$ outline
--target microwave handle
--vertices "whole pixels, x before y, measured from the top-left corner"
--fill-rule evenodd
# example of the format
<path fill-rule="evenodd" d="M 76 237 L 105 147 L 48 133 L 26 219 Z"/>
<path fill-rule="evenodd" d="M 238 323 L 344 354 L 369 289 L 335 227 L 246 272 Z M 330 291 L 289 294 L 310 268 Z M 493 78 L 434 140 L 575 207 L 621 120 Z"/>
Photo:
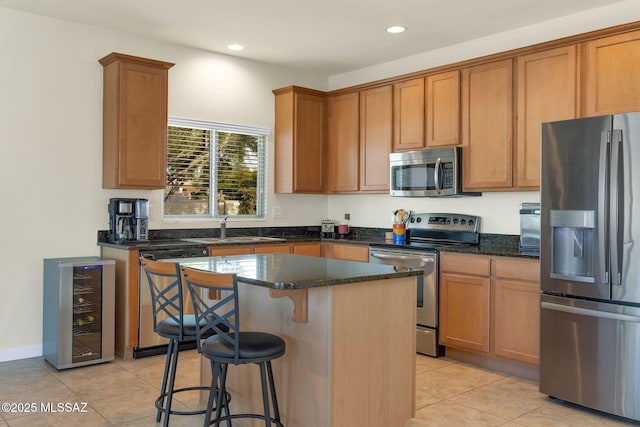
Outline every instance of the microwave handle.
<path fill-rule="evenodd" d="M 440 173 L 441 163 L 441 159 L 439 156 L 436 161 L 434 172 L 434 178 L 435 190 L 439 193 L 441 190 L 439 179 Z"/>

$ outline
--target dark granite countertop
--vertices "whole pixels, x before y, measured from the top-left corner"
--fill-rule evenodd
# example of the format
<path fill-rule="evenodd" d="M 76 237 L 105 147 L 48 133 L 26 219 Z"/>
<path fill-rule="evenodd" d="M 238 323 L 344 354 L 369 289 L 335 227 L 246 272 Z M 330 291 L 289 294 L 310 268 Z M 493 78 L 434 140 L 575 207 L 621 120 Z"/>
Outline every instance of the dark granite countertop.
<path fill-rule="evenodd" d="M 289 290 L 331 286 L 360 282 L 392 279 L 397 278 L 422 275 L 424 271 L 420 269 L 397 272 L 393 266 L 306 256 L 286 254 L 257 254 L 232 256 L 192 258 L 168 260 L 178 262 L 184 266 L 206 271 L 232 273 L 236 273 L 239 281 L 272 289 Z"/>
<path fill-rule="evenodd" d="M 230 236 L 253 236 L 276 237 L 285 242 L 294 243 L 321 241 L 356 244 L 378 245 L 388 247 L 409 247 L 405 245 L 397 245 L 385 239 L 386 229 L 372 228 L 352 227 L 349 235 L 344 237 L 321 237 L 319 227 L 304 227 L 243 228 L 228 229 Z M 107 242 L 106 231 L 98 231 L 98 245 L 102 246 L 125 250 L 143 250 L 189 248 L 198 248 L 210 246 L 249 245 L 273 244 L 279 242 L 270 240 L 200 243 L 187 240 L 194 238 L 216 238 L 218 229 L 171 229 L 169 230 L 150 230 L 150 240 L 115 243 Z M 480 240 L 477 246 L 448 247 L 440 248 L 440 251 L 467 253 L 472 254 L 515 257 L 539 259 L 539 255 L 519 252 L 519 235 L 490 234 L 486 233 L 480 235 Z"/>

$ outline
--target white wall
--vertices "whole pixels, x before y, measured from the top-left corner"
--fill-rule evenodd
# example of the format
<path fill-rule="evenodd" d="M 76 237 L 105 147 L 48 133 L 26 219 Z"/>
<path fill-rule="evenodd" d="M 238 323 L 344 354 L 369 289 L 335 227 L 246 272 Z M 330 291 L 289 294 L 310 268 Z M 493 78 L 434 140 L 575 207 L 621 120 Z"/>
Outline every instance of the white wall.
<path fill-rule="evenodd" d="M 102 109 L 102 67 L 97 60 L 114 51 L 177 63 L 169 72 L 169 115 L 273 128 L 274 112 L 273 89 L 293 84 L 326 90 L 327 77 L 301 73 L 222 55 L 175 46 L 125 34 L 0 8 L 0 183 L 0 294 L 0 361 L 41 354 L 42 294 L 42 260 L 46 258 L 93 255 L 100 254 L 96 242 L 97 230 L 108 228 L 107 202 L 111 196 L 150 197 L 150 228 L 203 227 L 218 226 L 218 221 L 162 222 L 159 210 L 161 191 L 103 190 L 101 185 Z M 318 224 L 326 215 L 326 196 L 295 197 L 269 194 L 270 202 L 285 208 L 287 218 L 250 223 L 246 225 L 297 225 Z"/>
<path fill-rule="evenodd" d="M 640 20 L 640 0 L 625 0 L 610 6 L 594 9 L 581 13 L 560 18 L 540 24 L 498 34 L 449 47 L 413 56 L 344 74 L 331 76 L 329 80 L 329 89 L 333 90 L 431 68 L 564 37 L 621 24 Z M 519 221 L 518 212 L 519 204 L 523 202 L 538 202 L 540 197 L 539 192 L 523 192 L 519 193 L 484 193 L 482 197 L 447 199 L 423 199 L 393 198 L 387 195 L 376 195 L 352 197 L 336 196 L 329 196 L 328 218 L 339 220 L 344 219 L 344 213 L 351 213 L 351 224 L 365 226 L 391 228 L 390 213 L 400 208 L 410 209 L 420 212 L 450 212 L 474 214 L 482 217 L 481 231 L 486 233 L 519 234 Z"/>

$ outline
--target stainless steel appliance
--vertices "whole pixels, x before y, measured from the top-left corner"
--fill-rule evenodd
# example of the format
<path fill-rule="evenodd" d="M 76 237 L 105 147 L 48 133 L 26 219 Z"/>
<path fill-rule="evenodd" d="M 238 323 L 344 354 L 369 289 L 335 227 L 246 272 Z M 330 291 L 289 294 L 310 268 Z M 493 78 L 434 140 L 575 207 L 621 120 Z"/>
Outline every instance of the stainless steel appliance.
<path fill-rule="evenodd" d="M 462 192 L 461 165 L 461 149 L 457 146 L 444 148 L 394 153 L 390 153 L 390 195 L 402 197 L 434 197 L 464 195 L 480 195 L 481 193 Z"/>
<path fill-rule="evenodd" d="M 71 258 L 45 259 L 43 269 L 44 274 L 43 287 L 43 357 L 57 369 L 63 369 L 105 362 L 114 359 L 115 290 L 115 260 L 103 260 L 98 257 Z"/>
<path fill-rule="evenodd" d="M 116 243 L 127 241 L 141 241 L 148 240 L 148 199 L 119 198 L 111 198 L 108 206 L 109 218 L 109 241 Z"/>
<path fill-rule="evenodd" d="M 540 391 L 554 397 L 635 420 L 640 420 L 640 362 L 640 247 L 637 243 L 640 239 L 640 173 L 640 112 L 549 123 L 542 124 L 541 179 L 541 315 Z"/>
<path fill-rule="evenodd" d="M 166 353 L 167 349 L 168 339 L 162 337 L 156 334 L 153 329 L 152 304 L 149 286 L 146 275 L 140 270 L 139 279 L 139 315 L 138 346 L 133 349 L 133 357 L 138 358 Z M 140 256 L 153 260 L 204 257 L 208 256 L 208 249 L 205 247 L 189 247 L 186 248 L 146 250 L 140 251 Z M 196 341 L 181 343 L 180 350 L 196 348 Z M 187 298 L 185 305 L 185 310 L 192 313 L 191 302 Z M 183 295 L 187 297 L 188 293 L 185 285 L 183 288 Z"/>
<path fill-rule="evenodd" d="M 439 300 L 438 277 L 439 273 L 438 262 L 438 249 L 446 246 L 477 245 L 479 240 L 480 217 L 456 214 L 433 214 L 425 213 L 419 214 L 413 213 L 407 224 L 407 228 L 410 232 L 409 243 L 404 245 L 371 245 L 369 251 L 369 262 L 394 265 L 397 270 L 412 268 L 420 268 L 424 270 L 423 276 L 419 277 L 417 293 L 417 303 L 416 348 L 418 353 L 436 357 L 443 354 L 443 348 L 438 345 L 438 332 Z"/>
<path fill-rule="evenodd" d="M 520 229 L 519 252 L 534 255 L 538 255 L 540 251 L 540 203 L 522 203 L 519 210 L 520 216 Z"/>

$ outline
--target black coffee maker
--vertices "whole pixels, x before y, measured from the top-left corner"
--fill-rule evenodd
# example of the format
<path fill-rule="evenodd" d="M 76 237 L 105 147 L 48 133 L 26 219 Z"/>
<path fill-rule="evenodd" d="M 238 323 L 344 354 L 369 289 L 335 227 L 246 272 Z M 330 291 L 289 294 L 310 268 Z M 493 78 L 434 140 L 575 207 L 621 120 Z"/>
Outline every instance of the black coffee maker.
<path fill-rule="evenodd" d="M 109 240 L 114 243 L 130 241 L 141 241 L 148 240 L 148 199 L 119 198 L 111 198 L 108 205 L 109 217 Z"/>

